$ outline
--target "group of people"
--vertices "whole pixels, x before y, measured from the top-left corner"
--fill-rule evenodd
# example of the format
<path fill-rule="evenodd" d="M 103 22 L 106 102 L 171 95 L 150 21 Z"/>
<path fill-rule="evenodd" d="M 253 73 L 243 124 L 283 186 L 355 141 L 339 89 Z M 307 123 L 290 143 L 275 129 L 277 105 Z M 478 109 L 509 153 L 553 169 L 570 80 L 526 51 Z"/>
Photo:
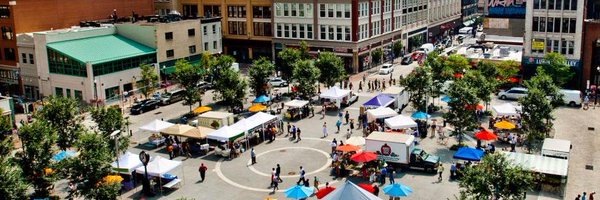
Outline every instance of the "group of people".
<path fill-rule="evenodd" d="M 184 155 L 188 157 L 187 158 L 191 157 L 191 152 L 190 145 L 188 141 L 180 142 L 179 138 L 175 136 L 173 137 L 169 136 L 165 136 L 165 140 L 167 152 L 169 153 L 169 156 L 170 160 L 180 155 Z"/>

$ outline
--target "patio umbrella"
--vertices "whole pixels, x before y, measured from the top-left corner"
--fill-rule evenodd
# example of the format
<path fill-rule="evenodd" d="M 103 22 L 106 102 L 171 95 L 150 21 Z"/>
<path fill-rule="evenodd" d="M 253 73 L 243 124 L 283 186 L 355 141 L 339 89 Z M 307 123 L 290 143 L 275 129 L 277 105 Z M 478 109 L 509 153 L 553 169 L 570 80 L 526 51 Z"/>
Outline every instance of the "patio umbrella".
<path fill-rule="evenodd" d="M 205 112 L 213 110 L 211 109 L 213 108 L 206 106 L 201 106 L 193 110 L 193 113 L 196 114 L 201 114 Z"/>
<path fill-rule="evenodd" d="M 362 188 L 371 193 L 373 193 L 375 190 L 373 186 L 373 185 L 365 183 L 361 183 L 357 185 Z"/>
<path fill-rule="evenodd" d="M 354 136 L 350 137 L 350 138 L 346 140 L 346 144 L 349 144 L 357 146 L 361 146 L 365 145 L 366 141 L 364 137 L 360 136 Z"/>
<path fill-rule="evenodd" d="M 316 194 L 317 199 L 320 199 L 324 197 L 336 189 L 335 187 L 326 187 L 324 188 L 323 188 L 317 191 Z"/>
<path fill-rule="evenodd" d="M 516 128 L 516 125 L 510 122 L 506 121 L 502 121 L 497 123 L 496 124 L 495 122 L 494 127 L 501 129 L 506 129 L 508 130 Z"/>
<path fill-rule="evenodd" d="M 443 96 L 441 99 L 441 101 L 448 103 L 451 102 L 451 98 L 448 96 Z"/>
<path fill-rule="evenodd" d="M 413 190 L 407 186 L 400 183 L 393 183 L 395 184 L 388 185 L 383 188 L 384 193 L 390 196 L 395 197 L 405 197 L 409 195 L 413 192 Z"/>
<path fill-rule="evenodd" d="M 474 134 L 475 137 L 480 140 L 495 140 L 499 137 L 491 131 L 484 129 Z"/>
<path fill-rule="evenodd" d="M 301 199 L 306 198 L 310 196 L 314 193 L 314 189 L 300 185 L 296 185 L 286 190 L 285 193 L 287 198 L 297 199 Z"/>
<path fill-rule="evenodd" d="M 374 152 L 362 151 L 364 152 L 360 152 L 351 156 L 351 159 L 356 162 L 367 162 L 372 161 L 377 159 L 377 154 L 373 153 Z"/>
<path fill-rule="evenodd" d="M 432 117 L 429 114 L 419 111 L 411 115 L 412 118 L 417 119 L 426 119 Z"/>
<path fill-rule="evenodd" d="M 344 144 L 346 145 L 341 145 L 336 148 L 337 151 L 350 152 L 360 150 L 361 148 L 357 146 L 348 144 Z"/>
<path fill-rule="evenodd" d="M 252 106 L 248 109 L 251 112 L 258 112 L 266 110 L 268 108 L 265 105 L 261 104 L 256 104 Z"/>
<path fill-rule="evenodd" d="M 55 154 L 52 158 L 53 161 L 61 161 L 67 158 L 70 158 L 76 156 L 77 152 L 72 150 L 61 150 L 59 153 Z"/>
<path fill-rule="evenodd" d="M 270 98 L 264 95 L 262 95 L 258 97 L 252 102 L 257 103 L 263 103 L 267 102 L 271 100 Z"/>
<path fill-rule="evenodd" d="M 473 161 L 480 161 L 484 154 L 483 150 L 478 149 L 471 147 L 462 147 L 454 154 L 453 158 L 462 160 Z"/>

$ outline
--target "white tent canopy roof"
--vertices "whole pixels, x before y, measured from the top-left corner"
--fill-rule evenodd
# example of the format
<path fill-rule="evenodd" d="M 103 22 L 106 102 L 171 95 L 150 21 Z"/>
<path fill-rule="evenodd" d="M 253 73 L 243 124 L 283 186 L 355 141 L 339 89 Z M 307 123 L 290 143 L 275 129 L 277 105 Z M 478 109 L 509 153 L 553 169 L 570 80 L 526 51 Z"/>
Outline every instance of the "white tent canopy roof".
<path fill-rule="evenodd" d="M 338 187 L 332 192 L 324 197 L 323 200 L 380 200 L 382 199 L 365 190 L 361 188 L 353 183 L 347 180 L 344 184 Z"/>
<path fill-rule="evenodd" d="M 392 109 L 388 107 L 378 107 L 380 108 L 369 110 L 367 112 L 367 116 L 370 122 L 371 121 L 377 119 L 391 117 L 398 115 L 398 113 Z"/>
<path fill-rule="evenodd" d="M 174 169 L 183 163 L 181 161 L 171 160 L 165 158 L 160 156 L 156 156 L 152 161 L 147 164 L 147 171 L 149 175 L 156 176 L 160 176 Z M 145 167 L 141 166 L 136 169 L 137 174 L 138 173 L 144 173 L 144 168 Z"/>
<path fill-rule="evenodd" d="M 349 90 L 345 90 L 341 89 L 337 86 L 334 86 L 320 94 L 321 99 L 322 98 L 331 99 L 341 99 L 349 95 L 351 91 Z"/>
<path fill-rule="evenodd" d="M 207 138 L 219 141 L 227 141 L 231 138 L 236 136 L 239 135 L 245 131 L 241 130 L 240 130 L 233 128 L 229 126 L 223 126 L 217 130 L 208 134 Z"/>
<path fill-rule="evenodd" d="M 232 113 L 226 112 L 211 111 L 204 113 L 198 116 L 201 118 L 206 118 L 219 119 L 223 119 L 235 115 Z"/>
<path fill-rule="evenodd" d="M 563 176 L 567 176 L 568 172 L 568 160 L 564 159 L 549 157 L 538 155 L 527 154 L 523 153 L 507 152 L 501 151 L 507 158 L 510 161 L 514 164 L 522 166 L 526 170 L 547 174 Z"/>
<path fill-rule="evenodd" d="M 168 128 L 174 125 L 174 124 L 160 120 L 156 119 L 155 120 L 139 128 L 139 129 L 154 132 L 159 132 L 164 129 Z"/>
<path fill-rule="evenodd" d="M 509 103 L 504 103 L 504 104 L 492 106 L 493 110 L 495 111 L 498 116 L 505 116 L 518 115 L 517 108 L 511 104 Z"/>
<path fill-rule="evenodd" d="M 126 154 L 121 155 L 118 160 L 112 163 L 111 162 L 111 166 L 119 171 L 122 171 L 127 170 L 127 172 L 131 172 L 135 170 L 137 168 L 143 165 L 139 158 L 139 156 L 128 151 L 124 153 Z"/>
<path fill-rule="evenodd" d="M 288 102 L 287 102 L 283 105 L 293 108 L 300 108 L 308 104 L 309 103 L 308 101 L 300 100 L 293 100 Z"/>
<path fill-rule="evenodd" d="M 418 126 L 416 122 L 410 117 L 405 116 L 401 115 L 400 115 L 390 118 L 384 120 L 386 125 L 392 129 L 404 129 L 408 128 L 417 127 Z"/>

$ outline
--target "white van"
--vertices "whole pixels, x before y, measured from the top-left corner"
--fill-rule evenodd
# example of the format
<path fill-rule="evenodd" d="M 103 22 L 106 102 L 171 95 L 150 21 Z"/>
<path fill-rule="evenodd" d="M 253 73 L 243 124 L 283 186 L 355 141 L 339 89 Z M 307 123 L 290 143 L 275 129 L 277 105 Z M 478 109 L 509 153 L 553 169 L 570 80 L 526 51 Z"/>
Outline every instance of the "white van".
<path fill-rule="evenodd" d="M 428 43 L 424 44 L 419 48 L 415 51 L 420 52 L 422 52 L 426 54 L 428 54 L 434 51 L 435 50 L 435 46 L 431 43 Z"/>
<path fill-rule="evenodd" d="M 572 107 L 579 106 L 582 104 L 581 91 L 577 90 L 568 90 L 562 89 L 561 88 L 560 93 L 563 94 L 563 102 L 568 105 Z"/>

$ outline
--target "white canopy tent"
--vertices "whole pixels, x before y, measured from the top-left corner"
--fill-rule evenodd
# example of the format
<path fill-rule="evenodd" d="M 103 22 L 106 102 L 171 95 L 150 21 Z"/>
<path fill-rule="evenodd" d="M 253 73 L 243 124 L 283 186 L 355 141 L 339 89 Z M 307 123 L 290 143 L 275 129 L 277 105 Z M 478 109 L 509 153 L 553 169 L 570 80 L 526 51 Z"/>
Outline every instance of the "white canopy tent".
<path fill-rule="evenodd" d="M 510 161 L 514 164 L 522 166 L 526 170 L 547 174 L 563 176 L 567 176 L 568 172 L 568 160 L 564 159 L 548 157 L 539 155 L 528 154 L 522 153 L 508 152 L 500 151 L 508 158 L 506 159 Z"/>
<path fill-rule="evenodd" d="M 147 165 L 147 169 L 148 175 L 155 176 L 161 176 L 176 168 L 181 165 L 182 161 L 170 160 L 160 156 L 157 156 L 153 159 Z M 141 167 L 136 168 L 136 172 L 139 173 L 143 174 L 144 172 L 144 166 L 139 166 Z"/>
<path fill-rule="evenodd" d="M 378 107 L 380 108 L 369 110 L 367 112 L 367 117 L 368 121 L 372 121 L 378 119 L 392 117 L 398 115 L 398 113 L 392 109 L 388 107 Z"/>
<path fill-rule="evenodd" d="M 419 125 L 410 117 L 409 117 L 401 115 L 397 115 L 397 116 L 390 118 L 384 120 L 385 124 L 391 129 L 403 129 L 416 127 Z"/>
<path fill-rule="evenodd" d="M 346 144 L 349 144 L 357 146 L 361 146 L 365 145 L 366 141 L 366 139 L 364 137 L 360 136 L 354 136 L 350 137 L 350 138 L 346 140 Z"/>
<path fill-rule="evenodd" d="M 356 185 L 350 181 L 346 181 L 344 184 L 338 187 L 332 192 L 324 197 L 323 200 L 380 200 L 382 199 L 369 192 Z"/>
<path fill-rule="evenodd" d="M 127 152 L 119 157 L 117 161 L 111 163 L 113 170 L 120 172 L 125 172 L 130 173 L 136 169 L 137 168 L 143 165 L 139 158 L 139 156 L 128 151 Z"/>
<path fill-rule="evenodd" d="M 148 131 L 153 132 L 159 132 L 164 129 L 168 128 L 174 125 L 174 124 L 160 120 L 156 119 L 155 120 L 139 128 L 139 129 Z"/>
<path fill-rule="evenodd" d="M 230 138 L 236 137 L 244 133 L 245 131 L 234 128 L 233 128 L 230 126 L 224 126 L 219 129 L 215 131 L 208 134 L 207 138 L 219 141 L 229 141 Z"/>
<path fill-rule="evenodd" d="M 519 115 L 519 114 L 516 107 L 509 103 L 504 103 L 506 104 L 496 105 L 492 106 L 493 109 L 495 113 L 499 116 L 504 116 Z"/>
<path fill-rule="evenodd" d="M 339 100 L 349 95 L 351 91 L 349 90 L 345 90 L 341 89 L 337 86 L 333 86 L 335 87 L 332 87 L 320 94 L 320 97 L 323 98 L 335 100 Z"/>
<path fill-rule="evenodd" d="M 291 101 L 287 102 L 283 105 L 290 107 L 291 108 L 299 108 L 303 107 L 309 103 L 309 101 L 299 100 L 293 100 Z"/>
<path fill-rule="evenodd" d="M 264 124 L 276 119 L 277 119 L 277 116 L 276 116 L 262 112 L 259 112 L 245 119 L 241 120 L 232 125 L 231 124 L 231 128 L 242 130 L 248 137 L 248 131 L 249 131 L 260 126 L 264 128 Z M 263 133 L 263 140 L 265 140 L 264 135 Z"/>
<path fill-rule="evenodd" d="M 272 115 L 267 113 L 261 112 L 259 112 L 255 114 L 246 119 L 247 120 L 251 121 L 255 123 L 258 123 L 258 125 L 262 125 L 273 120 L 277 119 L 277 116 Z"/>
<path fill-rule="evenodd" d="M 544 141 L 542 148 L 541 153 L 544 156 L 555 157 L 559 158 L 568 159 L 570 155 L 571 145 L 571 141 L 558 139 L 550 138 L 546 138 Z"/>

